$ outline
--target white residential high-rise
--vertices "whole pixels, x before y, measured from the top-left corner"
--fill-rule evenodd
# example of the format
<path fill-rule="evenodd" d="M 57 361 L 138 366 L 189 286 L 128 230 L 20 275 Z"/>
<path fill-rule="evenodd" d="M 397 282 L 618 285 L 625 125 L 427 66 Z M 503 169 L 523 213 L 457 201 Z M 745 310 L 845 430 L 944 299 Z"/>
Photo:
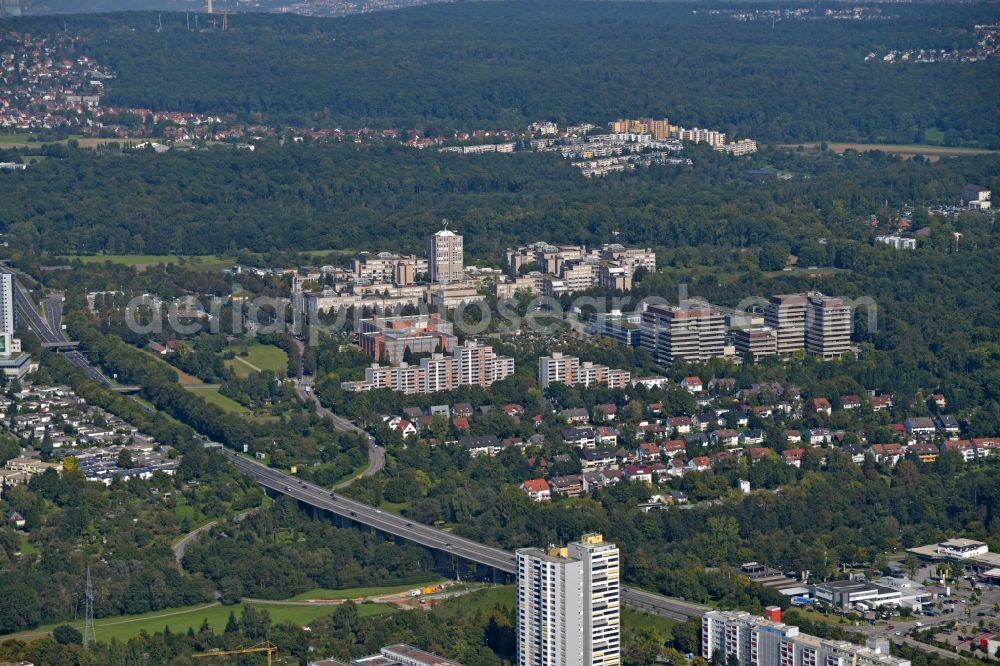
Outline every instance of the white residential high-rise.
<path fill-rule="evenodd" d="M 434 283 L 450 283 L 462 281 L 464 277 L 464 262 L 463 237 L 447 229 L 442 229 L 428 239 L 428 265 L 430 281 Z"/>
<path fill-rule="evenodd" d="M 15 328 L 14 299 L 14 276 L 8 273 L 0 274 L 0 333 L 6 334 L 10 337 L 14 336 Z"/>
<path fill-rule="evenodd" d="M 605 542 L 600 534 L 587 534 L 567 547 L 553 547 L 545 551 L 533 548 L 517 550 L 517 599 L 518 663 L 522 666 L 618 666 L 620 662 L 620 625 L 619 550 L 614 544 Z"/>

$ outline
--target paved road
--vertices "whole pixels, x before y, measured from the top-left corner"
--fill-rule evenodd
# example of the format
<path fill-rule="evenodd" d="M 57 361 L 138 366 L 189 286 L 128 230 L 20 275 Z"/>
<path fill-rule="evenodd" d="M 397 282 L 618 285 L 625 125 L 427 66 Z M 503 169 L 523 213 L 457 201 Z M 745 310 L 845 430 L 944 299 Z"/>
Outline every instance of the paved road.
<path fill-rule="evenodd" d="M 367 437 L 369 446 L 368 448 L 369 466 L 362 472 L 362 476 L 369 477 L 374 476 L 384 467 L 385 459 L 385 449 L 376 443 L 374 438 L 366 432 L 348 420 L 336 414 L 324 407 L 316 396 L 312 385 L 298 379 L 295 384 L 296 393 L 303 402 L 314 404 L 319 415 L 331 419 L 337 429 L 347 432 L 361 433 Z M 355 479 L 351 478 L 336 485 L 334 489 L 340 489 L 350 484 Z"/>
<path fill-rule="evenodd" d="M 17 273 L 5 265 L 0 265 L 0 273 L 7 273 L 15 276 L 14 302 L 19 322 L 37 335 L 43 343 L 57 343 L 68 341 L 61 331 L 61 301 L 57 309 L 50 299 L 45 302 L 46 318 L 42 318 L 30 295 L 17 278 Z M 64 357 L 71 363 L 79 368 L 86 376 L 95 381 L 110 385 L 111 381 L 93 366 L 79 350 L 64 351 Z M 54 329 L 49 321 L 55 321 L 57 325 Z"/>
<path fill-rule="evenodd" d="M 42 306 L 46 322 L 52 331 L 59 335 L 62 329 L 62 308 L 63 296 L 51 296 L 42 302 Z"/>
<path fill-rule="evenodd" d="M 515 574 L 515 555 L 509 551 L 484 545 L 469 539 L 383 511 L 283 473 L 224 449 L 224 454 L 244 473 L 254 477 L 261 485 L 274 491 L 288 495 L 302 502 L 376 529 L 382 532 L 510 574 Z M 707 607 L 631 588 L 622 588 L 622 601 L 633 607 L 681 620 L 702 617 Z"/>
<path fill-rule="evenodd" d="M 183 537 L 172 545 L 172 550 L 178 565 L 181 565 L 187 547 L 204 532 L 215 526 L 219 520 L 213 520 L 205 524 L 188 533 Z"/>

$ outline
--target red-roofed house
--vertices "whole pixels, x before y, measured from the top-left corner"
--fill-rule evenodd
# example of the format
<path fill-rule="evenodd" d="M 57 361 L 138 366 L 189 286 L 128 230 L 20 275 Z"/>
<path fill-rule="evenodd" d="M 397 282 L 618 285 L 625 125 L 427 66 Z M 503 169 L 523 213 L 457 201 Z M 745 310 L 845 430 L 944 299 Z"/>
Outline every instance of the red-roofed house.
<path fill-rule="evenodd" d="M 551 500 L 551 491 L 548 482 L 542 477 L 537 479 L 525 480 L 521 485 L 521 489 L 525 491 L 533 501 L 539 502 Z"/>
<path fill-rule="evenodd" d="M 801 463 L 804 453 L 804 449 L 788 449 L 783 452 L 782 455 L 784 462 L 795 467 L 801 467 Z"/>
<path fill-rule="evenodd" d="M 832 411 L 832 404 L 825 398 L 815 398 L 810 401 L 810 405 L 817 414 L 823 414 L 827 416 L 831 415 Z"/>
<path fill-rule="evenodd" d="M 524 414 L 525 411 L 523 406 L 518 404 L 512 403 L 503 406 L 503 412 L 508 416 L 514 418 L 518 417 Z"/>
<path fill-rule="evenodd" d="M 893 406 L 892 397 L 889 393 L 870 398 L 870 403 L 873 411 L 877 412 L 889 409 Z"/>
<path fill-rule="evenodd" d="M 992 437 L 974 438 L 971 440 L 977 452 L 977 456 L 981 458 L 988 457 L 992 455 L 1000 455 L 1000 438 Z"/>
<path fill-rule="evenodd" d="M 645 461 L 658 460 L 660 459 L 661 455 L 660 447 L 654 443 L 642 442 L 639 446 L 638 454 L 640 459 Z"/>
<path fill-rule="evenodd" d="M 857 395 L 843 395 L 839 397 L 841 408 L 846 410 L 859 409 L 862 405 L 861 398 Z"/>
<path fill-rule="evenodd" d="M 634 464 L 626 467 L 626 476 L 630 482 L 640 482 L 653 483 L 653 471 L 648 465 Z"/>
<path fill-rule="evenodd" d="M 884 462 L 894 466 L 903 456 L 904 452 L 902 446 L 898 444 L 875 444 L 868 448 L 878 464 Z"/>
<path fill-rule="evenodd" d="M 684 440 L 668 440 L 670 441 L 663 442 L 661 446 L 662 451 L 670 458 L 679 453 L 684 453 L 686 450 L 686 446 Z"/>
<path fill-rule="evenodd" d="M 680 382 L 681 387 L 692 393 L 701 393 L 703 390 L 703 384 L 701 378 L 697 376 L 690 376 L 685 378 Z"/>
<path fill-rule="evenodd" d="M 689 461 L 687 466 L 690 471 L 704 471 L 710 469 L 711 465 L 711 461 L 709 457 L 705 456 L 697 456 Z"/>
<path fill-rule="evenodd" d="M 757 462 L 765 458 L 771 453 L 771 449 L 764 447 L 754 447 L 746 450 L 751 462 Z"/>
<path fill-rule="evenodd" d="M 470 424 L 468 418 L 464 416 L 457 416 L 452 419 L 452 424 L 456 429 L 463 430 L 467 430 L 470 428 Z"/>
<path fill-rule="evenodd" d="M 944 442 L 944 451 L 957 451 L 962 455 L 965 462 L 969 462 L 976 457 L 976 450 L 974 444 L 969 440 L 951 440 Z"/>

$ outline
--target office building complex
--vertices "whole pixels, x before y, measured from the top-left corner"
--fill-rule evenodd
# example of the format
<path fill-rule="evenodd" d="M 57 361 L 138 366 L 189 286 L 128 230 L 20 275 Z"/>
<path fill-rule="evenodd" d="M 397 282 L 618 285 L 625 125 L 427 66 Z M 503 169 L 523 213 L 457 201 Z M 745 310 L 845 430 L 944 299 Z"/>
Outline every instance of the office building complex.
<path fill-rule="evenodd" d="M 638 347 L 641 343 L 641 312 L 623 313 L 617 310 L 613 310 L 606 314 L 597 313 L 592 316 L 589 328 L 589 332 L 594 335 L 610 338 L 623 345 Z"/>
<path fill-rule="evenodd" d="M 427 357 L 421 358 L 417 366 L 404 362 L 390 366 L 372 364 L 365 372 L 365 380 L 342 382 L 341 387 L 345 390 L 356 392 L 386 389 L 408 394 L 427 393 L 453 390 L 461 386 L 479 386 L 485 388 L 513 374 L 514 362 L 512 358 L 496 355 L 491 347 L 468 341 L 464 346 L 456 346 L 451 356 L 441 353 L 434 353 Z"/>
<path fill-rule="evenodd" d="M 442 229 L 430 237 L 428 241 L 428 259 L 429 275 L 431 283 L 443 283 L 458 282 L 464 280 L 464 262 L 463 237 L 447 229 Z"/>
<path fill-rule="evenodd" d="M 874 647 L 865 647 L 844 641 L 826 640 L 800 633 L 797 627 L 780 622 L 780 608 L 770 607 L 766 618 L 739 611 L 710 611 L 702 618 L 701 657 L 711 660 L 716 653 L 721 653 L 724 662 L 736 659 L 743 666 L 753 663 L 759 666 L 910 666 L 910 661 L 888 655 L 888 642 L 876 643 Z"/>
<path fill-rule="evenodd" d="M 605 542 L 600 534 L 588 534 L 566 547 L 554 547 L 544 550 L 531 548 L 517 550 L 517 598 L 518 663 L 522 666 L 617 666 L 620 662 L 620 625 L 619 550 L 614 544 Z"/>
<path fill-rule="evenodd" d="M 805 336 L 805 324 L 807 299 L 804 294 L 772 295 L 765 309 L 765 324 L 776 331 L 776 352 L 781 355 L 788 355 L 804 348 Z"/>
<path fill-rule="evenodd" d="M 604 244 L 595 248 L 578 245 L 555 246 L 544 242 L 538 242 L 531 245 L 507 249 L 506 255 L 511 277 L 518 280 L 525 267 L 537 268 L 537 278 L 525 285 L 547 295 L 556 295 L 581 291 L 597 286 L 612 290 L 625 291 L 632 288 L 634 274 L 639 267 L 651 272 L 656 270 L 656 255 L 651 248 L 628 247 L 618 244 Z"/>
<path fill-rule="evenodd" d="M 843 299 L 825 296 L 817 291 L 798 294 L 773 295 L 765 309 L 765 324 L 776 331 L 777 341 L 777 354 L 788 355 L 802 349 L 828 360 L 838 358 L 850 348 L 852 325 L 852 308 Z"/>
<path fill-rule="evenodd" d="M 354 280 L 365 281 L 375 284 L 392 284 L 398 286 L 406 286 L 414 284 L 418 274 L 425 274 L 428 270 L 428 260 L 412 255 L 402 255 L 386 252 L 373 253 L 363 252 L 356 256 L 352 261 L 352 272 Z"/>
<path fill-rule="evenodd" d="M 725 319 L 722 312 L 706 303 L 696 303 L 673 307 L 652 304 L 642 315 L 641 322 L 642 330 L 641 335 L 642 347 L 648 350 L 656 362 L 670 364 L 678 361 L 699 362 L 724 355 L 725 339 Z"/>
<path fill-rule="evenodd" d="M 749 354 L 756 363 L 761 357 L 777 354 L 777 333 L 772 327 L 759 327 L 741 328 L 736 330 L 733 335 L 736 352 L 742 356 Z"/>
<path fill-rule="evenodd" d="M 384 317 L 361 320 L 357 341 L 358 345 L 375 360 L 387 362 L 394 365 L 401 363 L 407 350 L 414 354 L 440 352 L 450 352 L 457 343 L 457 338 L 453 333 L 453 325 L 436 314 L 399 317 Z"/>
<path fill-rule="evenodd" d="M 610 388 L 625 388 L 631 380 L 631 374 L 628 370 L 612 369 L 607 366 L 595 364 L 587 361 L 581 362 L 579 358 L 565 355 L 561 352 L 552 352 L 550 356 L 539 357 L 539 365 L 538 380 L 542 389 L 546 388 L 554 383 L 560 383 L 583 386 L 606 385 Z"/>
<path fill-rule="evenodd" d="M 819 293 L 814 292 L 808 294 L 809 303 L 806 320 L 805 341 L 806 352 L 822 357 L 824 361 L 839 358 L 850 349 L 852 327 L 852 309 L 843 299 L 825 296 Z"/>

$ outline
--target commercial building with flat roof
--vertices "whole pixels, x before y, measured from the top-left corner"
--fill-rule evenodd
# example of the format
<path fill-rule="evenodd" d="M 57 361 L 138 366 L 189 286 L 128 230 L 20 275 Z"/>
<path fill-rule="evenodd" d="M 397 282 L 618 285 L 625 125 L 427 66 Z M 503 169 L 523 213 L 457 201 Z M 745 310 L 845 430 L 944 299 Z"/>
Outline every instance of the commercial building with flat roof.
<path fill-rule="evenodd" d="M 744 356 L 749 354 L 754 361 L 758 361 L 760 358 L 777 354 L 777 332 L 772 328 L 766 326 L 738 329 L 732 334 L 737 354 Z"/>
<path fill-rule="evenodd" d="M 688 304 L 677 307 L 650 305 L 641 316 L 642 331 L 641 335 L 642 347 L 648 350 L 656 362 L 670 364 L 678 361 L 699 362 L 724 356 L 725 342 L 725 320 L 721 311 L 705 303 L 692 305 Z"/>
<path fill-rule="evenodd" d="M 725 662 L 734 659 L 742 666 L 753 664 L 760 666 L 910 666 L 910 661 L 888 655 L 888 645 L 883 642 L 873 642 L 867 647 L 843 641 L 827 640 L 801 633 L 798 627 L 780 622 L 780 609 L 769 609 L 770 619 L 739 611 L 710 611 L 702 618 L 701 657 L 711 660 L 716 653 L 721 653 Z"/>

